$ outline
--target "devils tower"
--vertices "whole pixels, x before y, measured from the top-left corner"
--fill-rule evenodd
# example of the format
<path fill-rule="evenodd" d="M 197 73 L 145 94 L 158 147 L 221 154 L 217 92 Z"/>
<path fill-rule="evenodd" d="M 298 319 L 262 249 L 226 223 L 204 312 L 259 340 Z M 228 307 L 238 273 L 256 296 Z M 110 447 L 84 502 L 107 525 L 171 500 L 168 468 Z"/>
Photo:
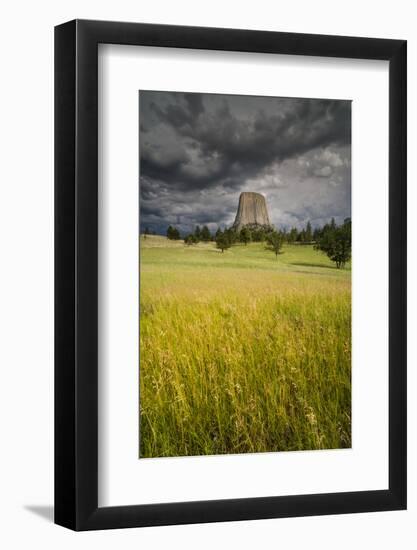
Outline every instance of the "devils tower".
<path fill-rule="evenodd" d="M 242 192 L 240 195 L 238 209 L 233 226 L 238 232 L 245 226 L 258 226 L 271 227 L 266 201 L 264 195 L 254 192 Z"/>

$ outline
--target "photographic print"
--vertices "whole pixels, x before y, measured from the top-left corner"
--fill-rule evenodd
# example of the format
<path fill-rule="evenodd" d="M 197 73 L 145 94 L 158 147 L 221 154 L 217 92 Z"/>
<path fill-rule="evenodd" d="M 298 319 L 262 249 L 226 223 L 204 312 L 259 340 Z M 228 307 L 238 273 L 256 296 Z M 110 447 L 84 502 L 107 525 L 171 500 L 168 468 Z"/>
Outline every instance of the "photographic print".
<path fill-rule="evenodd" d="M 156 91 L 139 91 L 139 133 L 140 319 L 139 458 L 147 458 L 351 448 L 351 102 L 347 100 L 271 97 Z"/>

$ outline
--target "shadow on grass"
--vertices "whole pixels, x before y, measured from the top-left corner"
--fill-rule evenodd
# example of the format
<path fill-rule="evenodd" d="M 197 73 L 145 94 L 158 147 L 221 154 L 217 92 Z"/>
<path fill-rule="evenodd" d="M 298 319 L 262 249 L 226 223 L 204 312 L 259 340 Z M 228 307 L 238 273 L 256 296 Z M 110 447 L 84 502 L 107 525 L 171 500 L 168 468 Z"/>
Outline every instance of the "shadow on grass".
<path fill-rule="evenodd" d="M 195 251 L 200 252 L 213 252 L 215 253 L 220 252 L 221 254 L 221 250 L 214 247 L 210 247 L 208 246 L 204 247 L 200 247 L 193 245 L 187 245 L 185 243 L 182 249 Z M 172 248 L 172 250 L 177 250 L 174 248 Z"/>
<path fill-rule="evenodd" d="M 302 262 L 291 262 L 290 265 L 292 265 L 304 267 L 312 267 L 328 269 L 336 269 L 338 268 L 334 265 L 325 265 L 316 263 Z"/>

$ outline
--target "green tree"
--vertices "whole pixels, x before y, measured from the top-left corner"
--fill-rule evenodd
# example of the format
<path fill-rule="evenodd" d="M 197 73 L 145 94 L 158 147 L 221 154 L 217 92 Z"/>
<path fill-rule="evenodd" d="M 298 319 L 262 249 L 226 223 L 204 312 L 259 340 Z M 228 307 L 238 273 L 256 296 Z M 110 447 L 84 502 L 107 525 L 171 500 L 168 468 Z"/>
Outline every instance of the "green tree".
<path fill-rule="evenodd" d="M 175 240 L 179 240 L 180 238 L 180 233 L 178 229 L 176 228 L 174 228 L 173 235 L 173 239 Z"/>
<path fill-rule="evenodd" d="M 144 239 L 146 239 L 150 232 L 149 233 L 149 229 L 147 226 L 144 231 Z"/>
<path fill-rule="evenodd" d="M 276 256 L 277 257 L 281 250 L 283 243 L 283 237 L 282 233 L 276 231 L 272 231 L 274 232 L 269 233 L 266 238 L 267 243 L 266 248 L 274 252 Z"/>
<path fill-rule="evenodd" d="M 345 219 L 343 224 L 341 226 L 337 226 L 332 217 L 332 222 L 328 225 L 324 226 L 322 233 L 317 241 L 315 248 L 325 253 L 331 261 L 335 262 L 337 269 L 344 268 L 346 263 L 351 259 L 351 222 L 350 218 Z"/>
<path fill-rule="evenodd" d="M 288 234 L 288 241 L 289 243 L 293 243 L 297 241 L 298 236 L 298 232 L 297 228 L 293 227 Z"/>
<path fill-rule="evenodd" d="M 216 234 L 216 247 L 220 249 L 222 253 L 227 249 L 231 247 L 231 242 L 229 236 L 226 231 L 224 232 L 218 231 Z"/>
<path fill-rule="evenodd" d="M 305 242 L 311 243 L 310 242 L 312 241 L 312 229 L 310 221 L 308 221 L 306 226 L 305 233 Z"/>
<path fill-rule="evenodd" d="M 180 234 L 178 229 L 170 225 L 167 230 L 167 238 L 171 240 L 179 240 L 180 238 Z"/>
<path fill-rule="evenodd" d="M 197 243 L 195 236 L 192 234 L 188 234 L 184 239 L 184 243 L 187 245 L 192 245 Z"/>
<path fill-rule="evenodd" d="M 250 230 L 251 236 L 251 240 L 254 242 L 262 242 L 265 240 L 266 232 L 264 228 L 262 227 L 254 227 L 254 228 Z"/>
<path fill-rule="evenodd" d="M 239 237 L 239 236 L 236 230 L 232 227 L 231 228 L 225 229 L 224 233 L 226 236 L 231 246 L 237 242 Z"/>
<path fill-rule="evenodd" d="M 240 242 L 244 243 L 245 245 L 246 246 L 249 241 L 250 243 L 251 238 L 251 234 L 250 230 L 246 227 L 243 227 L 240 232 L 239 237 Z"/>
<path fill-rule="evenodd" d="M 297 242 L 302 243 L 306 242 L 305 241 L 305 231 L 303 228 L 303 230 L 299 232 L 297 238 Z"/>
<path fill-rule="evenodd" d="M 209 242 L 211 239 L 211 234 L 209 228 L 205 225 L 204 225 L 201 231 L 201 240 L 205 242 Z"/>
<path fill-rule="evenodd" d="M 174 232 L 174 228 L 170 225 L 167 230 L 167 238 L 172 240 L 174 238 L 173 236 Z"/>
<path fill-rule="evenodd" d="M 201 239 L 201 230 L 199 225 L 198 224 L 195 228 L 194 235 L 198 243 Z"/>

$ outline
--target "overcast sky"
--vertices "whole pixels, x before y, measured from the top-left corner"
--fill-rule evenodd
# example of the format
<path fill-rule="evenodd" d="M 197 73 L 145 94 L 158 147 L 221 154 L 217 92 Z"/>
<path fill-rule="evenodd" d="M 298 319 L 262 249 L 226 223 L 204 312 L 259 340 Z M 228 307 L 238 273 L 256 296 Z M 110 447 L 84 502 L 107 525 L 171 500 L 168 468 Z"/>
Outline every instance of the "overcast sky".
<path fill-rule="evenodd" d="M 313 226 L 325 224 L 333 216 L 338 223 L 351 215 L 351 101 L 242 96 L 141 91 L 139 95 L 140 119 L 140 225 L 158 233 L 165 233 L 168 225 L 173 224 L 185 233 L 193 229 L 196 224 L 209 226 L 211 230 L 231 225 L 235 217 L 241 191 L 261 192 L 266 198 L 271 222 L 278 228 L 295 226 L 301 229 L 309 219 Z"/>

